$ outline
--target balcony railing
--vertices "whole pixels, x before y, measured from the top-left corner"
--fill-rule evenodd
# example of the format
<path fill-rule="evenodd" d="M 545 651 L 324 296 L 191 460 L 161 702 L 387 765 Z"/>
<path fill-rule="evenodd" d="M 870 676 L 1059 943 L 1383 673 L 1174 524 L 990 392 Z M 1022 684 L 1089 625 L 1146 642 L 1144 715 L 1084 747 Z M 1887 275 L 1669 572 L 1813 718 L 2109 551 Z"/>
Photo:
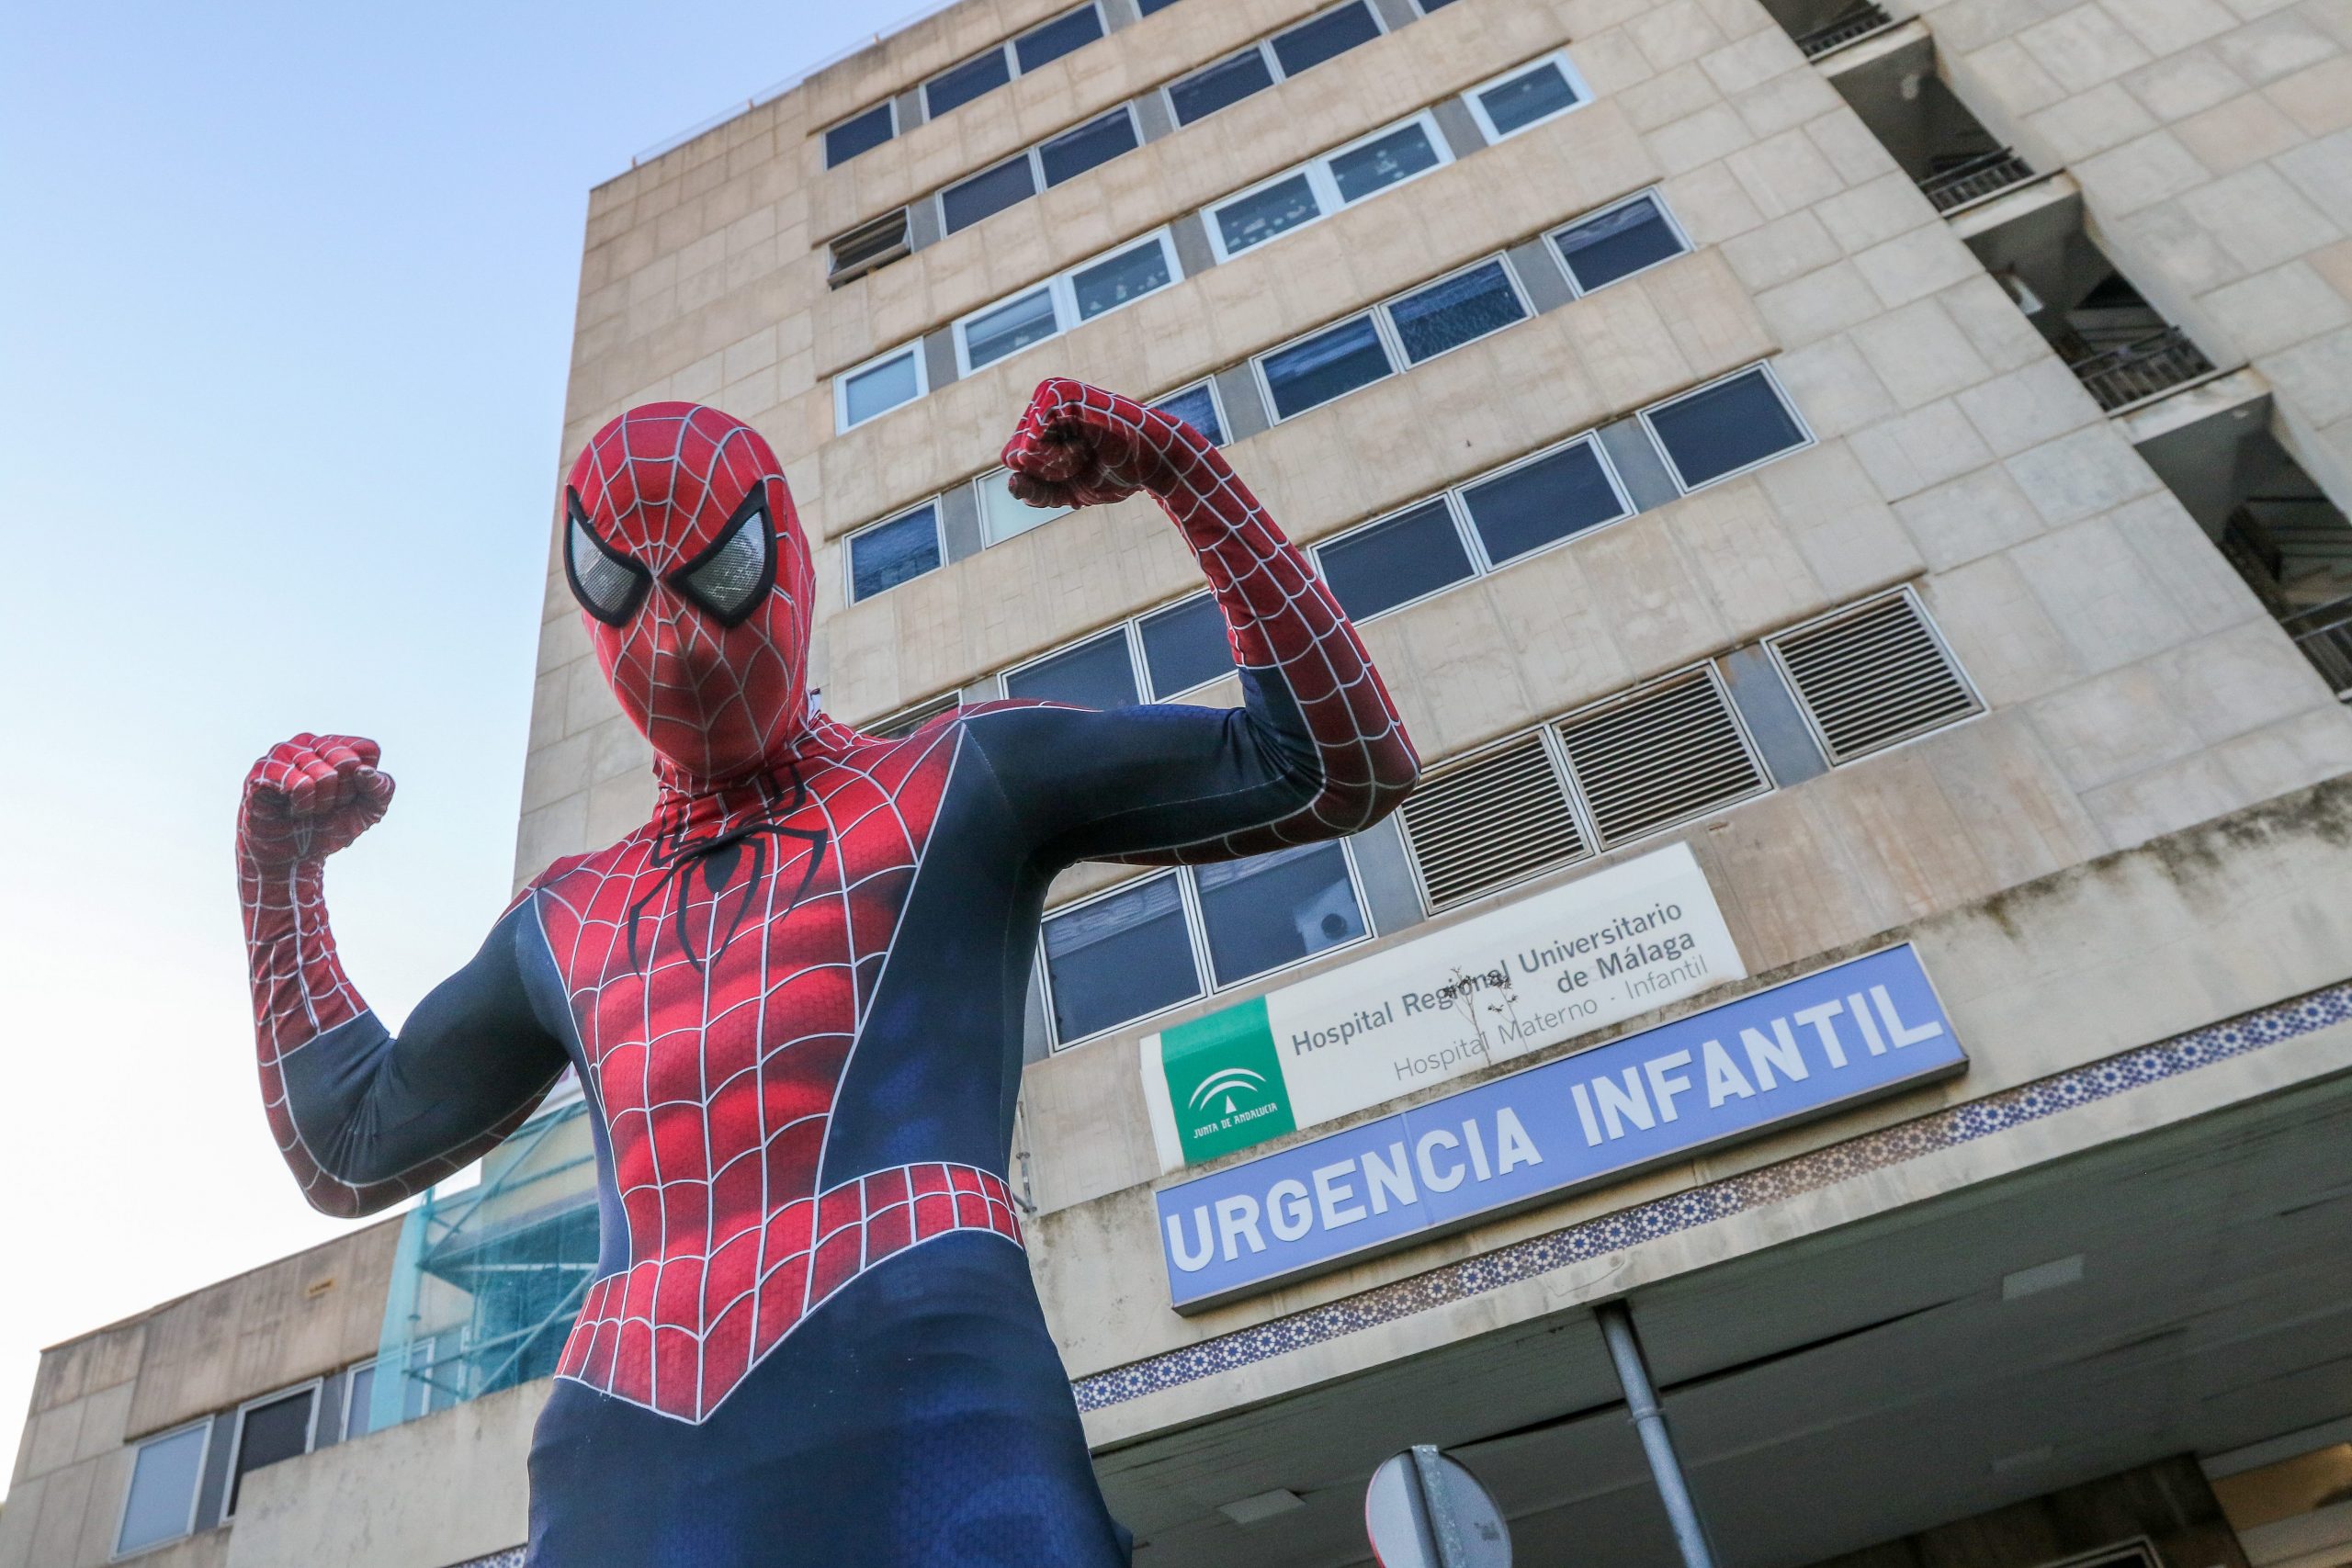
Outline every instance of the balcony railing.
<path fill-rule="evenodd" d="M 2073 362 L 2070 367 L 2105 412 L 2111 412 L 2211 373 L 2215 367 L 2178 328 L 2168 326 L 2156 333 Z"/>
<path fill-rule="evenodd" d="M 1880 29 L 1891 26 L 1894 19 L 1884 8 L 1871 0 L 1862 0 L 1827 24 L 1795 39 L 1797 45 L 1808 60 L 1815 59 Z"/>
<path fill-rule="evenodd" d="M 1918 184 L 1938 211 L 1947 213 L 2034 176 L 2027 162 L 2010 149 L 2004 148 L 1958 160 L 1923 178 Z"/>
<path fill-rule="evenodd" d="M 2308 609 L 2283 618 L 2281 625 L 2340 699 L 2352 701 L 2352 596 Z"/>

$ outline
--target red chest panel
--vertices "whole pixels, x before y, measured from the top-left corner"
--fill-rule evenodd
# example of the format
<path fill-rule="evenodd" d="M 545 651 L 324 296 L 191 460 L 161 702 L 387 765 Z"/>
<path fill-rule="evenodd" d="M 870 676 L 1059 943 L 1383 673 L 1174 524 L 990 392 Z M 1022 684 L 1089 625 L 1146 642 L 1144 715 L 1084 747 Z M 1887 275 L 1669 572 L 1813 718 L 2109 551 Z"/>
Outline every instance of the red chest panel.
<path fill-rule="evenodd" d="M 819 1169 L 837 1093 L 940 804 L 955 741 L 947 726 L 896 745 L 860 748 L 833 760 L 808 761 L 761 800 L 682 829 L 662 820 L 548 881 L 537 898 L 610 1139 L 615 1185 L 628 1225 L 628 1268 L 592 1286 L 558 1371 L 612 1394 L 687 1420 L 701 1420 L 803 1316 L 866 1267 L 915 1242 L 956 1228 L 985 1228 L 1018 1239 L 1007 1192 L 995 1176 L 959 1166 L 921 1165 L 866 1175 L 820 1193 Z"/>

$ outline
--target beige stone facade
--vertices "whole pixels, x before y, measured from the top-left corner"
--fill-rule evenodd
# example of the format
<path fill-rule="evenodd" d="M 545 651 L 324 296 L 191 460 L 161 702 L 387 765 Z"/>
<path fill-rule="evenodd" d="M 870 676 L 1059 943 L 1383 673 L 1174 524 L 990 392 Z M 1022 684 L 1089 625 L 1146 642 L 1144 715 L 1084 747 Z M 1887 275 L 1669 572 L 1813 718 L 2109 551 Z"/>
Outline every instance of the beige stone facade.
<path fill-rule="evenodd" d="M 637 402 L 699 399 L 752 422 L 780 453 L 819 563 L 815 686 L 851 724 L 998 689 L 1003 671 L 1198 590 L 1196 567 L 1148 499 L 1058 518 L 852 601 L 851 536 L 985 475 L 1036 379 L 1060 373 L 1153 398 L 1212 377 L 1227 399 L 1265 398 L 1258 356 L 1487 256 L 1537 259 L 1560 225 L 1652 190 L 1689 240 L 1686 253 L 1599 288 L 1555 288 L 1515 323 L 1291 418 L 1236 417 L 1227 455 L 1296 541 L 1314 546 L 1589 431 L 1627 431 L 1675 396 L 1765 364 L 1808 438 L 1715 484 L 1667 483 L 1615 522 L 1418 597 L 1362 628 L 1434 777 L 1483 747 L 1683 670 L 1717 670 L 1749 724 L 1773 638 L 1895 590 L 1913 595 L 1965 678 L 1967 716 L 1849 757 L 1794 728 L 1770 752 L 1768 788 L 1441 910 L 1387 908 L 1365 942 L 1281 978 L 1379 953 L 1664 844 L 1689 844 L 1756 985 L 1913 941 L 1971 1055 L 1966 1075 L 1188 1316 L 1170 1310 L 1151 1195 L 1172 1179 L 1153 1139 L 1137 1040 L 1265 987 L 1243 984 L 1050 1051 L 1029 1063 L 1013 1155 L 1035 1267 L 1114 1505 L 1153 1563 L 1349 1564 L 1363 1558 L 1352 1509 L 1377 1459 L 1415 1440 L 1456 1444 L 1497 1486 L 1531 1561 L 1668 1562 L 1589 1310 L 1632 1300 L 1728 1562 L 1957 1562 L 1904 1543 L 2006 1508 L 1979 1561 L 2030 1567 L 2144 1534 L 2160 1562 L 2352 1562 L 2304 1515 L 2223 1518 L 2204 1484 L 2352 1438 L 2352 1330 L 2321 1156 L 2352 1075 L 2347 865 L 2352 504 L 2352 6 L 2331 0 L 1888 0 L 1886 10 L 1771 0 L 1382 0 L 1382 35 L 1182 128 L 1160 88 L 1327 8 L 1324 0 L 1103 0 L 1108 35 L 927 122 L 910 111 L 928 78 L 1067 9 L 1058 0 L 962 0 L 596 189 L 590 207 L 563 450 Z M 275 1353 L 157 1371 L 185 1303 L 51 1353 L 0 1535 L 0 1568 L 106 1562 L 133 1440 L 373 1352 L 375 1322 L 278 1333 L 238 1280 L 204 1311 Z M 158 1562 L 446 1564 L 514 1545 L 531 1385 L 272 1468 L 246 1520 L 163 1550 Z M 652 798 L 647 750 L 607 694 L 551 552 L 514 879 L 634 829 Z M 1197 237 L 1219 200 L 1423 109 L 1453 142 L 1443 165 L 1222 262 Z M 957 322 L 1164 226 L 1186 276 L 972 374 L 955 375 Z M 1141 146 L 945 236 L 933 194 L 1121 103 L 1136 103 Z M 1563 48 L 1589 93 L 1580 107 L 1499 140 L 1471 122 L 1464 95 Z M 931 367 L 925 394 L 843 431 L 836 379 L 907 344 Z M 910 253 L 831 288 L 832 241 L 904 207 Z M 898 134 L 829 170 L 823 131 L 895 98 Z M 2068 1258 L 2085 1285 L 2019 1330 L 2011 1281 Z M 477 1501 L 424 1527 L 369 1492 L 371 1453 L 396 1496 L 471 1487 Z M 1095 866 L 1067 876 L 1060 903 L 1130 874 Z M 1783 1357 L 1817 1369 L 1809 1387 L 1771 1384 Z M 1895 1349 L 1820 1349 L 1868 1331 Z"/>

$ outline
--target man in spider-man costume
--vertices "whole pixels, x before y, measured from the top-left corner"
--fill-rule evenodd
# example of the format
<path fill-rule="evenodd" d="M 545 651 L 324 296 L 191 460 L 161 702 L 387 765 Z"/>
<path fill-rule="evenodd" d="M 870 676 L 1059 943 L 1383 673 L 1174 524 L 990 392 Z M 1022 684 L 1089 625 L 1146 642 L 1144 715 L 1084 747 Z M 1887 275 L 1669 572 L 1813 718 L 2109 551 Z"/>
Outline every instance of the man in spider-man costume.
<path fill-rule="evenodd" d="M 1387 695 L 1332 595 L 1205 440 L 1177 419 L 1059 378 L 1041 385 L 1004 454 L 1017 493 L 1037 504 L 1096 504 L 1149 490 L 1192 546 L 1226 617 L 1247 702 L 1243 710 L 992 704 L 940 716 L 898 740 L 855 733 L 816 712 L 804 687 L 813 590 L 810 560 L 779 465 L 755 431 L 709 408 L 672 402 L 634 409 L 598 432 L 570 473 L 562 553 L 604 672 L 655 752 L 659 795 L 651 820 L 615 846 L 553 864 L 515 900 L 467 967 L 421 1001 L 397 1037 L 368 1011 L 340 968 L 322 897 L 322 862 L 381 818 L 393 790 L 368 740 L 301 735 L 271 750 L 247 778 L 237 843 L 266 1104 L 277 1142 L 313 1205 L 343 1216 L 378 1210 L 459 1168 L 518 1125 L 567 1066 L 582 1081 L 596 1137 L 603 1251 L 532 1446 L 531 1562 L 548 1568 L 732 1568 L 786 1563 L 838 1568 L 1101 1568 L 1126 1555 L 1095 1484 L 1078 1415 L 1034 1291 L 1006 1179 L 1029 970 L 1049 880 L 1081 858 L 1160 863 L 1223 860 L 1364 829 L 1400 801 L 1419 766 Z"/>

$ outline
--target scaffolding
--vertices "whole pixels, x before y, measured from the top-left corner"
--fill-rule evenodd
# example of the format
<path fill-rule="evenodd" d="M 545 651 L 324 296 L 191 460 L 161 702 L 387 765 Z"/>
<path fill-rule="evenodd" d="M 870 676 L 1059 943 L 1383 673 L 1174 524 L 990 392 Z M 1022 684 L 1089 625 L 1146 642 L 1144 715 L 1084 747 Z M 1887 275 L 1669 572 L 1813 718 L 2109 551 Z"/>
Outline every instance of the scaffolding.
<path fill-rule="evenodd" d="M 435 1188 L 405 1216 L 387 1299 L 377 1359 L 367 1390 L 367 1429 L 374 1430 L 552 1374 L 570 1325 L 594 1274 L 600 1239 L 591 1125 L 585 1104 L 568 1077 L 524 1128 L 482 1159 L 480 1182 L 456 1190 Z"/>

